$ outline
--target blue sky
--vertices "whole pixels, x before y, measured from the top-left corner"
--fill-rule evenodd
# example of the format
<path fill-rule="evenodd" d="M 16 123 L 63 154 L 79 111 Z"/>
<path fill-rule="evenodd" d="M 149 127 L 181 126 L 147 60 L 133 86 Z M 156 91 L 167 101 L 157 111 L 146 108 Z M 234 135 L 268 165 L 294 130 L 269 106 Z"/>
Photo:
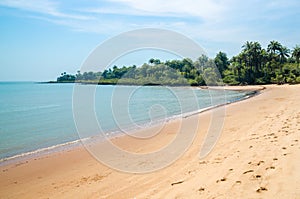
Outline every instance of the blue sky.
<path fill-rule="evenodd" d="M 225 51 L 229 57 L 238 53 L 245 41 L 259 41 L 265 48 L 270 40 L 277 40 L 292 49 L 296 44 L 300 44 L 300 0 L 268 0 L 262 1 L 254 0 L 250 1 L 230 0 L 129 0 L 66 0 L 62 1 L 54 0 L 0 0 L 0 66 L 1 70 L 0 81 L 13 81 L 17 80 L 26 81 L 42 81 L 55 79 L 59 73 L 65 71 L 71 73 L 75 73 L 92 50 L 100 43 L 122 32 L 142 28 L 162 28 L 176 31 L 183 34 L 199 43 L 208 53 L 211 58 L 219 51 Z M 126 64 L 139 64 L 149 57 L 135 55 L 127 59 L 119 59 Z M 165 54 L 154 53 L 153 55 L 162 59 L 168 59 L 173 57 Z"/>

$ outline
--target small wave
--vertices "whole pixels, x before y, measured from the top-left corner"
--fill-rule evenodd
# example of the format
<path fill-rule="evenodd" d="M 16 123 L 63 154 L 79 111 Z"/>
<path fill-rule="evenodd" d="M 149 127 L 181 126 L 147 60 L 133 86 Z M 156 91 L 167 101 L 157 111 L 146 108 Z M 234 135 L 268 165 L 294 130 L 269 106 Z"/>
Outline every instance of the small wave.
<path fill-rule="evenodd" d="M 158 125 L 163 123 L 168 122 L 182 118 L 187 118 L 212 109 L 229 104 L 247 99 L 258 93 L 256 92 L 251 92 L 253 91 L 249 92 L 245 92 L 244 95 L 239 95 L 238 97 L 231 100 L 227 100 L 226 97 L 227 96 L 221 98 L 225 98 L 225 101 L 222 101 L 222 103 L 218 103 L 204 108 L 201 108 L 197 110 L 184 113 L 180 113 L 175 115 L 170 116 L 166 118 L 162 118 L 153 120 L 149 123 L 139 124 L 132 127 L 125 128 L 118 131 L 110 132 L 107 133 L 107 135 L 111 135 L 114 134 L 118 136 L 119 136 L 119 134 L 126 132 L 126 134 L 129 132 L 135 133 L 136 130 L 138 130 L 150 127 L 154 125 Z"/>
<path fill-rule="evenodd" d="M 56 104 L 52 105 L 46 105 L 31 107 L 17 107 L 13 108 L 10 110 L 4 110 L 0 111 L 0 113 L 4 113 L 19 112 L 24 112 L 36 110 L 45 109 L 56 108 L 61 106 L 59 105 L 55 105 Z"/>
<path fill-rule="evenodd" d="M 46 154 L 50 152 L 59 151 L 65 149 L 65 147 L 69 146 L 70 147 L 75 146 L 80 143 L 80 142 L 91 138 L 83 138 L 85 139 L 80 139 L 64 143 L 55 145 L 48 147 L 39 149 L 32 151 L 26 152 L 19 154 L 13 156 L 7 157 L 0 159 L 0 164 L 4 162 L 10 161 L 17 160 L 21 158 L 29 157 L 33 156 L 37 154 Z"/>

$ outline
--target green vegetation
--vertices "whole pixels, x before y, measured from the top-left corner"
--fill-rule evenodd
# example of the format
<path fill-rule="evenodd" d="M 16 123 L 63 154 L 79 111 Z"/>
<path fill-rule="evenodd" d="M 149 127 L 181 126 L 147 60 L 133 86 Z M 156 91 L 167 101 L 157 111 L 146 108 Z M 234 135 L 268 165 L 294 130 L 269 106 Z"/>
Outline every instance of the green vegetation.
<path fill-rule="evenodd" d="M 219 52 L 213 60 L 204 55 L 200 56 L 196 61 L 186 58 L 179 60 L 170 60 L 165 62 L 152 58 L 146 63 L 139 67 L 134 66 L 124 66 L 121 68 L 115 67 L 99 72 L 87 72 L 81 73 L 79 70 L 76 75 L 72 75 L 63 73 L 57 78 L 57 82 L 78 82 L 82 83 L 105 84 L 145 85 L 190 85 L 194 86 L 209 85 L 219 85 L 223 84 L 234 85 L 259 84 L 268 84 L 273 83 L 280 84 L 287 83 L 291 84 L 300 83 L 300 46 L 297 45 L 292 51 L 277 41 L 271 41 L 265 50 L 262 48 L 259 42 L 253 42 L 247 41 L 242 47 L 241 52 L 229 60 L 225 52 Z"/>
<path fill-rule="evenodd" d="M 230 64 L 223 74 L 224 76 L 223 82 L 227 84 L 264 84 L 275 83 L 279 84 L 288 83 L 292 84 L 295 83 L 299 83 L 300 70 L 299 63 L 299 56 L 300 47 L 296 46 L 293 50 L 291 55 L 289 49 L 276 41 L 271 41 L 267 47 L 267 49 L 263 49 L 258 42 L 246 42 L 242 47 L 242 52 L 235 56 L 230 60 Z"/>
<path fill-rule="evenodd" d="M 62 75 L 61 76 L 57 78 L 57 82 L 64 83 L 64 82 L 68 83 L 71 82 L 75 82 L 76 77 L 73 75 L 68 74 L 65 72 L 60 74 Z"/>

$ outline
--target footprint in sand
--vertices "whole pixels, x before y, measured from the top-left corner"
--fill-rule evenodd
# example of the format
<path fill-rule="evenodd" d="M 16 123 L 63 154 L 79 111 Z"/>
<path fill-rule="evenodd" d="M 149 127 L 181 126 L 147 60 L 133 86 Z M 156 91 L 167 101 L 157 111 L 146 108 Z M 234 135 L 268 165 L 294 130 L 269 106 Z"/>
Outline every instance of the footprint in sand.
<path fill-rule="evenodd" d="M 256 175 L 255 178 L 261 178 L 261 175 Z"/>
<path fill-rule="evenodd" d="M 199 164 L 207 164 L 207 162 L 206 161 L 203 161 L 199 162 Z"/>
<path fill-rule="evenodd" d="M 264 187 L 260 187 L 260 188 L 255 191 L 259 193 L 263 191 L 268 191 L 268 189 Z"/>
<path fill-rule="evenodd" d="M 221 179 L 216 181 L 216 183 L 219 183 L 220 181 L 223 182 L 227 180 L 224 176 L 222 179 L 221 177 Z"/>
<path fill-rule="evenodd" d="M 205 188 L 201 187 L 197 190 L 200 192 L 206 191 L 205 190 Z"/>
<path fill-rule="evenodd" d="M 263 163 L 264 163 L 264 161 L 260 161 L 257 163 L 257 167 L 258 166 Z"/>
<path fill-rule="evenodd" d="M 245 174 L 250 173 L 255 171 L 253 170 L 249 170 L 242 173 Z"/>
<path fill-rule="evenodd" d="M 86 177 L 82 177 L 80 181 L 80 183 L 89 183 L 90 185 L 90 182 L 96 182 L 101 180 L 105 177 L 109 175 L 109 174 L 101 176 L 103 175 L 101 175 L 95 174 L 97 175 Z"/>
<path fill-rule="evenodd" d="M 275 169 L 275 167 L 273 166 L 269 166 L 271 167 L 267 167 L 266 170 L 271 169 Z"/>

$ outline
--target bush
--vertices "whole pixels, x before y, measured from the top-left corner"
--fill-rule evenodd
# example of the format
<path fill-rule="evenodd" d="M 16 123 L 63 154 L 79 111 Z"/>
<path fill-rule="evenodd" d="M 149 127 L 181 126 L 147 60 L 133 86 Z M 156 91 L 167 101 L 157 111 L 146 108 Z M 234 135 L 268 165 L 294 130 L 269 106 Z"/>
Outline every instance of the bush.
<path fill-rule="evenodd" d="M 256 80 L 256 84 L 262 85 L 260 84 L 266 84 L 267 83 L 266 78 L 262 77 L 263 78 L 257 78 Z"/>
<path fill-rule="evenodd" d="M 188 82 L 189 85 L 192 86 L 198 86 L 199 85 L 197 81 L 192 79 L 189 79 Z"/>
<path fill-rule="evenodd" d="M 280 84 L 284 84 L 285 83 L 284 79 L 286 79 L 282 76 L 284 75 L 278 74 L 277 73 L 275 78 L 271 78 L 271 82 L 273 83 Z"/>
<path fill-rule="evenodd" d="M 223 82 L 226 84 L 233 85 L 237 85 L 240 83 L 235 79 L 237 78 L 233 75 L 227 75 L 229 76 L 225 76 L 223 79 Z"/>
<path fill-rule="evenodd" d="M 287 83 L 291 84 L 295 84 L 296 83 L 295 78 L 289 77 L 287 77 L 286 80 Z"/>

